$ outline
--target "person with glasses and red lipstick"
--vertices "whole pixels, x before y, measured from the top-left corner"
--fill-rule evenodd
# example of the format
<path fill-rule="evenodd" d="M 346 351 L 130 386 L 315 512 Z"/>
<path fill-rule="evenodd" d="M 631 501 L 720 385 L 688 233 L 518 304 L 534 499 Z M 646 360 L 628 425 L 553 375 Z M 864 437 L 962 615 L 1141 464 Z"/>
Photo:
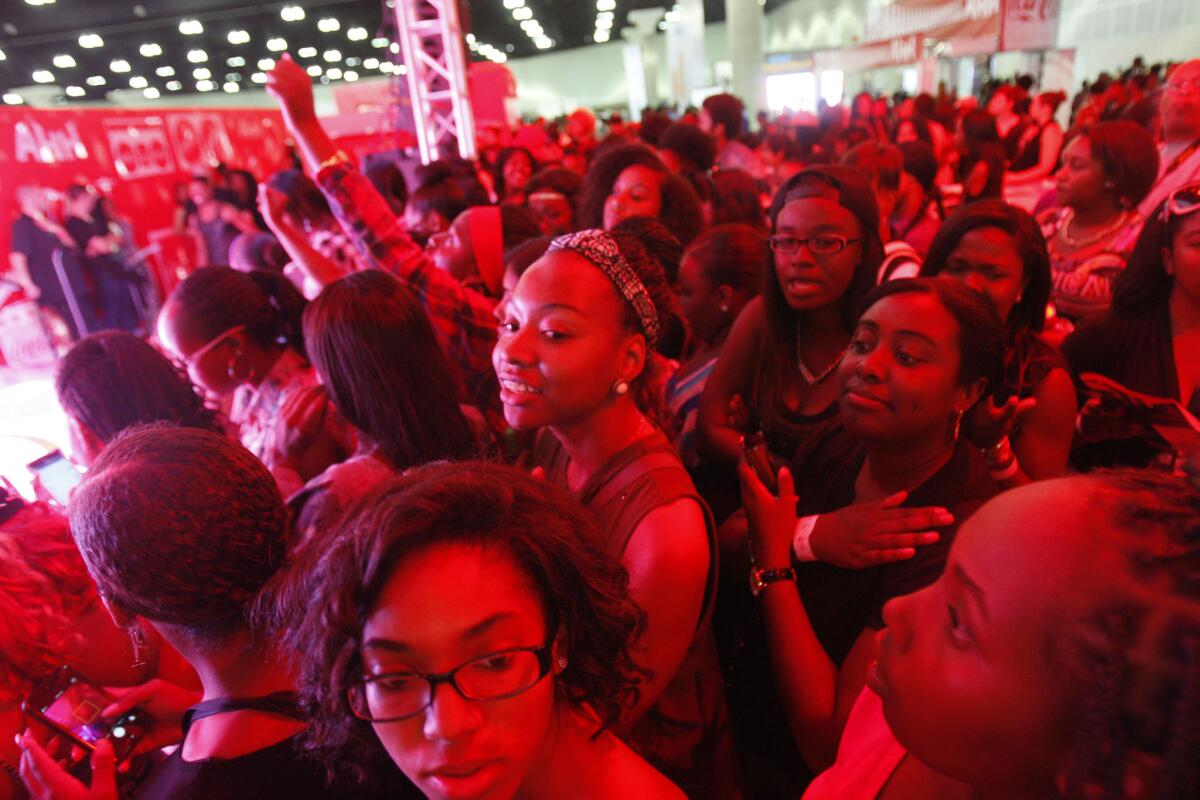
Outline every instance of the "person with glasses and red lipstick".
<path fill-rule="evenodd" d="M 604 553 L 595 519 L 565 492 L 518 470 L 491 464 L 465 462 L 424 467 L 384 484 L 316 545 L 303 551 L 282 584 L 302 589 L 304 614 L 289 637 L 294 652 L 308 654 L 301 664 L 300 693 L 316 710 L 307 741 L 316 754 L 339 770 L 367 773 L 382 750 L 428 798 L 558 797 L 680 799 L 685 795 L 613 733 L 628 705 L 635 703 L 643 675 L 635 660 L 635 642 L 646 620 L 629 596 L 629 576 L 616 558 Z"/>
<path fill-rule="evenodd" d="M 1114 286 L 1112 308 L 1107 316 L 1079 328 L 1062 343 L 1062 351 L 1075 373 L 1098 373 L 1142 394 L 1177 400 L 1195 415 L 1200 415 L 1200 182 L 1176 190 L 1146 224 L 1123 273 Z M 1103 407 L 1098 398 L 1090 398 L 1082 407 L 1077 427 L 1083 441 L 1112 440 L 1111 449 L 1104 455 L 1093 449 L 1092 454 L 1102 463 L 1143 463 L 1147 457 L 1144 445 L 1136 436 L 1137 430 L 1117 424 L 1119 415 Z"/>

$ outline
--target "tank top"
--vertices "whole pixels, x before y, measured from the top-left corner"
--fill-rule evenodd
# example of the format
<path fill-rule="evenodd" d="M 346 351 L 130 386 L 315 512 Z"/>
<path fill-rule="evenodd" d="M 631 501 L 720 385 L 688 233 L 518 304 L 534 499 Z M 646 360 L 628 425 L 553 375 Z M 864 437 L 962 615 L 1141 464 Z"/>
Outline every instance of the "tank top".
<path fill-rule="evenodd" d="M 574 495 L 598 517 L 603 547 L 612 557 L 621 558 L 635 530 L 649 512 L 680 499 L 692 499 L 704 510 L 710 557 L 703 602 L 692 643 L 676 674 L 652 708 L 622 737 L 630 746 L 685 791 L 689 798 L 719 798 L 735 796 L 739 772 L 728 728 L 724 690 L 711 623 L 717 583 L 718 554 L 715 525 L 709 511 L 667 438 L 659 431 L 634 442 L 611 458 Z M 545 468 L 547 479 L 566 487 L 569 456 L 549 430 L 543 429 L 535 442 L 535 460 Z"/>

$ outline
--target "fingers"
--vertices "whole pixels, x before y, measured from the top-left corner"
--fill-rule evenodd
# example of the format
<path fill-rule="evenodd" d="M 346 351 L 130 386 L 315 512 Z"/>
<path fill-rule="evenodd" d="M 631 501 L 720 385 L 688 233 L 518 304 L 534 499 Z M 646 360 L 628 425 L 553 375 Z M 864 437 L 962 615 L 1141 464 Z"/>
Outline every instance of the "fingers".
<path fill-rule="evenodd" d="M 143 684 L 126 689 L 119 687 L 104 687 L 117 698 L 101 711 L 101 717 L 107 719 L 114 718 L 141 704 L 146 699 L 154 695 L 157 678 Z"/>
<path fill-rule="evenodd" d="M 916 554 L 916 550 L 911 548 L 902 548 L 898 549 L 869 550 L 864 554 L 862 566 L 865 567 L 897 562 L 913 558 Z"/>
<path fill-rule="evenodd" d="M 889 509 L 898 507 L 908 498 L 908 491 L 902 491 L 882 500 L 881 507 L 885 509 Z"/>
<path fill-rule="evenodd" d="M 935 543 L 939 541 L 941 537 L 937 531 L 922 531 L 917 533 L 887 534 L 873 537 L 867 541 L 867 545 L 872 551 L 893 550 L 912 550 L 915 554 L 915 548 Z"/>
<path fill-rule="evenodd" d="M 871 526 L 873 534 L 893 534 L 919 532 L 926 531 L 932 528 L 943 527 L 954 524 L 954 516 L 948 510 L 940 508 L 923 508 L 919 509 L 898 509 L 883 515 Z"/>
<path fill-rule="evenodd" d="M 27 730 L 17 741 L 22 751 L 20 762 L 19 773 L 34 796 L 40 798 L 68 797 L 73 783 L 77 784 L 43 748 Z"/>
<path fill-rule="evenodd" d="M 779 489 L 779 498 L 781 502 L 788 503 L 792 506 L 796 504 L 796 497 L 794 481 L 790 470 L 787 466 L 783 466 L 778 470 L 777 477 L 777 482 Z"/>
<path fill-rule="evenodd" d="M 544 468 L 540 466 L 536 466 L 531 470 L 530 474 L 532 478 L 540 482 L 546 482 L 546 474 Z"/>
<path fill-rule="evenodd" d="M 110 740 L 103 737 L 97 744 L 92 754 L 91 763 L 92 774 L 91 783 L 92 794 L 102 797 L 116 797 L 117 767 L 113 746 Z"/>

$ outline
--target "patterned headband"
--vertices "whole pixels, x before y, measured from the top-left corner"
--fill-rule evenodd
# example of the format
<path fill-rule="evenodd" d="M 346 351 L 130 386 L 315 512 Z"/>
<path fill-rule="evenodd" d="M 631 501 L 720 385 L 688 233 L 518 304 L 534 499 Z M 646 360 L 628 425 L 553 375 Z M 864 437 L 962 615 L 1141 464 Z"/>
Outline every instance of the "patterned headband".
<path fill-rule="evenodd" d="M 644 284 L 620 251 L 614 238 L 605 231 L 598 229 L 588 229 L 559 236 L 552 241 L 548 251 L 567 250 L 577 253 L 602 271 L 636 312 L 649 345 L 653 348 L 657 341 L 660 327 L 658 312 Z"/>

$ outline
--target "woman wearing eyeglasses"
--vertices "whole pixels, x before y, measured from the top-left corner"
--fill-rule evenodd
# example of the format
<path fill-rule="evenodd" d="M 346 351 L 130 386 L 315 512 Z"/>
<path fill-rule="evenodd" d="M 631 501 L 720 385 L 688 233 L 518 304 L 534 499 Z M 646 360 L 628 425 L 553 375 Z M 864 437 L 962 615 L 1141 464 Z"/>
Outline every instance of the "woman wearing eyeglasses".
<path fill-rule="evenodd" d="M 338 417 L 306 355 L 300 319 L 306 303 L 298 291 L 281 275 L 262 272 L 242 273 L 226 267 L 208 267 L 195 271 L 171 293 L 158 318 L 158 335 L 167 350 L 186 366 L 190 379 L 206 392 L 217 397 L 234 396 L 230 419 L 238 428 L 240 441 L 271 469 L 286 497 L 332 464 L 343 460 L 354 450 L 353 435 Z"/>
<path fill-rule="evenodd" d="M 1200 182 L 1176 190 L 1146 224 L 1124 272 L 1114 287 L 1112 308 L 1108 315 L 1080 328 L 1063 342 L 1062 351 L 1076 374 L 1088 372 L 1101 374 L 1137 392 L 1179 401 L 1195 415 L 1200 415 Z M 1140 463 L 1150 458 L 1145 444 L 1134 437 L 1138 430 L 1118 424 L 1121 412 L 1093 397 L 1085 402 L 1077 425 L 1084 440 L 1110 440 L 1107 446 L 1077 450 L 1074 457 L 1080 466 L 1098 463 Z"/>
<path fill-rule="evenodd" d="M 604 554 L 594 519 L 564 492 L 514 469 L 482 463 L 428 466 L 384 485 L 320 544 L 303 552 L 289 578 L 311 601 L 291 641 L 295 651 L 308 654 L 301 668 L 302 693 L 317 709 L 308 741 L 333 766 L 363 772 L 381 747 L 428 798 L 681 798 L 685 795 L 611 733 L 625 706 L 635 700 L 641 672 L 633 660 L 632 646 L 645 618 L 628 596 L 628 575 L 616 559 Z"/>

